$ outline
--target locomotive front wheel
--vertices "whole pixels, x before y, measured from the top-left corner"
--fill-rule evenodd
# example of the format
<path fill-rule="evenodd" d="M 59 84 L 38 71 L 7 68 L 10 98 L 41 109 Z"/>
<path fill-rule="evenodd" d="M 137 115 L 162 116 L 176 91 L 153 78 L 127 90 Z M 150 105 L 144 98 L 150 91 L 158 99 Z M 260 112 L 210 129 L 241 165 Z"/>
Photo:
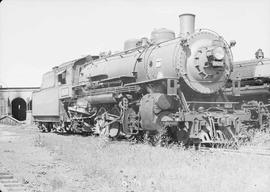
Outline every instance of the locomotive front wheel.
<path fill-rule="evenodd" d="M 50 132 L 51 130 L 50 125 L 48 123 L 44 124 L 44 122 L 41 126 L 42 128 L 42 132 Z"/>
<path fill-rule="evenodd" d="M 116 122 L 112 123 L 109 127 L 109 137 L 112 138 L 113 138 L 113 139 L 118 137 L 120 133 L 120 123 L 119 122 Z"/>
<path fill-rule="evenodd" d="M 109 126 L 108 134 L 110 138 L 114 139 L 118 138 L 119 135 L 121 130 L 121 125 L 120 123 L 116 121 L 116 122 L 111 123 Z M 120 116 L 121 113 L 119 107 L 115 105 L 116 106 L 111 107 L 108 112 L 110 112 L 108 113 L 116 116 Z"/>

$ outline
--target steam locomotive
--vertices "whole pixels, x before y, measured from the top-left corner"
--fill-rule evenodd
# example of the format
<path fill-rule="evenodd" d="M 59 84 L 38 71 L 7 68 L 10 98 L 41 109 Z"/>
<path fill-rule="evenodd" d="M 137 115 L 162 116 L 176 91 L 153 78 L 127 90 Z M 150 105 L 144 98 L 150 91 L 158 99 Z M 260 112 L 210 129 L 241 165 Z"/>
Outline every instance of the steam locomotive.
<path fill-rule="evenodd" d="M 232 57 L 231 48 L 235 43 L 228 44 L 222 37 L 213 31 L 205 29 L 194 30 L 195 14 L 183 14 L 179 16 L 180 22 L 180 33 L 177 38 L 173 31 L 163 28 L 155 30 L 151 33 L 151 38 L 131 39 L 124 42 L 124 51 L 116 53 L 103 53 L 97 56 L 89 55 L 63 64 L 44 74 L 40 90 L 33 93 L 33 118 L 41 130 L 46 131 L 54 129 L 66 132 L 86 132 L 101 135 L 106 135 L 112 138 L 124 137 L 129 138 L 140 136 L 148 137 L 155 141 L 164 143 L 171 142 L 189 143 L 197 145 L 199 143 L 222 143 L 234 140 L 238 130 L 239 122 L 226 111 L 221 111 L 217 108 L 208 111 L 203 108 L 203 102 L 197 102 L 196 108 L 190 109 L 190 101 L 201 101 L 214 102 L 225 98 L 221 91 L 229 78 L 232 70 Z"/>
<path fill-rule="evenodd" d="M 264 54 L 262 50 L 258 49 L 255 54 L 255 58 L 250 60 L 240 61 L 234 63 L 234 69 L 230 77 L 229 81 L 227 81 L 226 88 L 224 91 L 225 95 L 227 95 L 228 99 L 234 102 L 237 102 L 240 107 L 251 111 L 251 117 L 248 121 L 253 122 L 254 126 L 261 129 L 266 129 L 265 125 L 269 127 L 270 115 L 269 111 L 270 109 L 269 101 L 270 95 L 270 58 L 264 58 Z"/>

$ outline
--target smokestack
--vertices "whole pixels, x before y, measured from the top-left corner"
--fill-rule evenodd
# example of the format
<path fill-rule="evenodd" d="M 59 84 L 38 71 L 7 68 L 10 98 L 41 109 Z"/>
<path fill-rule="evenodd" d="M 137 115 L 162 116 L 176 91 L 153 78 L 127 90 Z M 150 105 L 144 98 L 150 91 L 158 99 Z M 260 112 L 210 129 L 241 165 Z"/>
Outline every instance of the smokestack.
<path fill-rule="evenodd" d="M 183 14 L 179 15 L 180 25 L 180 36 L 185 36 L 185 35 L 194 33 L 195 27 L 195 15 L 193 14 L 185 13 L 187 14 Z"/>

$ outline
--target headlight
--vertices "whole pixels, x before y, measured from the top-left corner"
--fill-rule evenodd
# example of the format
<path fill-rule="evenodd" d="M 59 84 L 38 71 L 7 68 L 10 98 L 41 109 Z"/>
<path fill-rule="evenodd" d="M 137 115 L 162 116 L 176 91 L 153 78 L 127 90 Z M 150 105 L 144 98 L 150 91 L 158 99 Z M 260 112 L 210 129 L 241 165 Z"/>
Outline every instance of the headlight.
<path fill-rule="evenodd" d="M 221 47 L 216 47 L 213 51 L 213 56 L 216 58 L 214 59 L 221 60 L 225 57 L 225 52 L 223 48 Z"/>

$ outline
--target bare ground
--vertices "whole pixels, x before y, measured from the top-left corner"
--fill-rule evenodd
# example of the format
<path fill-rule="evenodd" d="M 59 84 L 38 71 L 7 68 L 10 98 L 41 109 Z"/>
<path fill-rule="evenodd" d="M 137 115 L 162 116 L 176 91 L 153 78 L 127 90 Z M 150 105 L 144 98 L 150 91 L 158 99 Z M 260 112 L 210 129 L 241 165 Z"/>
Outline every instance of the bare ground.
<path fill-rule="evenodd" d="M 92 137 L 84 137 L 76 135 L 65 136 L 52 133 L 40 133 L 35 126 L 25 126 L 15 127 L 0 125 L 0 171 L 6 169 L 12 172 L 21 181 L 26 184 L 28 191 L 40 191 L 44 192 L 59 191 L 85 191 L 108 192 L 139 192 L 143 191 L 148 192 L 169 192 L 173 191 L 196 192 L 214 192 L 218 191 L 225 192 L 229 191 L 248 192 L 270 192 L 270 156 L 265 156 L 224 153 L 189 150 L 185 150 L 175 147 L 169 149 L 167 148 L 153 147 L 146 144 L 133 144 L 126 142 L 114 142 L 108 141 L 102 138 Z M 265 148 L 270 147 L 270 135 L 261 133 L 256 135 L 251 145 Z"/>

